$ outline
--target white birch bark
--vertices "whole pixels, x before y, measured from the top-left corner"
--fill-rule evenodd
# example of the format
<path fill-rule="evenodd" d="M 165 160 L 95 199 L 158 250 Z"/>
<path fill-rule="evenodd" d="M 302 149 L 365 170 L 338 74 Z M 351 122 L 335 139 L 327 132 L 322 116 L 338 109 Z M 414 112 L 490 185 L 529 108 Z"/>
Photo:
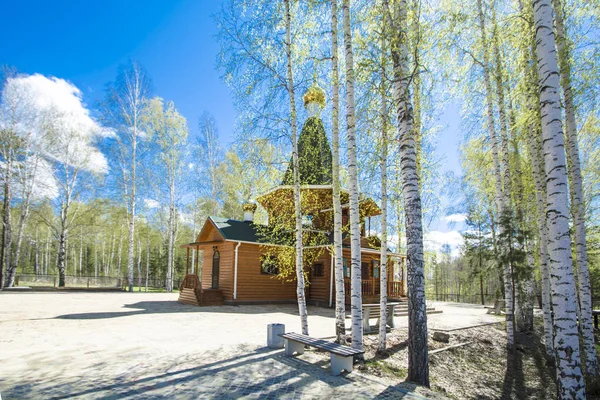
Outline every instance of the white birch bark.
<path fill-rule="evenodd" d="M 119 279 L 122 279 L 121 269 L 122 257 L 122 244 L 123 240 L 122 227 L 120 227 L 119 232 L 119 241 L 117 259 L 117 275 Z"/>
<path fill-rule="evenodd" d="M 307 311 L 305 293 L 305 283 L 303 265 L 303 247 L 302 216 L 300 190 L 300 181 L 298 165 L 298 155 L 297 120 L 295 100 L 295 93 L 292 64 L 291 19 L 290 0 L 285 0 L 285 4 L 286 48 L 285 48 L 287 60 L 287 80 L 288 92 L 290 99 L 290 110 L 293 156 L 292 154 L 294 186 L 295 226 L 296 250 L 296 267 L 297 289 L 297 296 L 302 333 L 308 336 L 308 328 Z"/>
<path fill-rule="evenodd" d="M 529 133 L 526 137 L 528 151 L 530 156 L 534 186 L 536 207 L 535 216 L 539 238 L 538 243 L 538 252 L 541 281 L 542 304 L 546 358 L 554 361 L 553 334 L 550 277 L 548 267 L 548 240 L 545 207 L 546 190 L 544 160 L 542 156 L 540 139 L 541 131 L 539 104 L 539 98 L 537 92 L 537 70 L 529 61 L 534 62 L 535 41 L 532 27 L 529 21 L 533 20 L 529 14 L 532 10 L 526 9 L 524 3 L 519 0 L 519 6 L 522 24 L 520 34 L 529 39 L 521 42 L 521 59 L 520 66 L 521 72 L 526 78 L 524 83 L 527 93 L 527 108 L 532 120 L 528 127 Z"/>
<path fill-rule="evenodd" d="M 555 12 L 556 38 L 561 81 L 563 92 L 566 127 L 565 138 L 568 164 L 571 212 L 573 218 L 576 264 L 577 270 L 580 319 L 579 328 L 583 342 L 583 351 L 585 362 L 585 371 L 587 375 L 596 376 L 600 373 L 594 341 L 594 331 L 592 319 L 592 306 L 591 289 L 587 254 L 585 216 L 585 209 L 577 134 L 576 120 L 572 86 L 571 69 L 571 55 L 561 2 L 560 0 L 553 0 Z"/>
<path fill-rule="evenodd" d="M 491 83 L 489 63 L 488 44 L 486 37 L 485 21 L 482 0 L 477 0 L 477 8 L 483 55 L 483 61 L 482 65 L 484 74 L 484 80 L 486 93 L 487 113 L 487 122 L 492 148 L 492 152 L 494 168 L 495 186 L 495 199 L 498 216 L 501 217 L 505 214 L 505 204 L 502 183 L 502 172 L 500 163 L 499 146 L 494 119 L 493 100 L 493 93 Z M 514 308 L 512 277 L 510 263 L 507 262 L 502 266 L 504 282 L 507 338 L 507 345 L 510 349 L 514 346 Z M 502 237 L 504 230 L 501 222 L 499 225 L 499 232 Z M 501 248 L 500 251 L 506 254 L 506 249 Z"/>
<path fill-rule="evenodd" d="M 141 240 L 138 236 L 138 258 L 137 263 L 138 283 L 138 291 L 141 291 L 142 283 L 141 263 L 142 261 L 142 253 Z"/>
<path fill-rule="evenodd" d="M 360 238 L 360 224 L 358 190 L 357 151 L 355 124 L 354 77 L 352 39 L 350 20 L 350 0 L 343 0 L 343 23 L 346 70 L 346 119 L 347 127 L 349 191 L 351 251 L 351 302 L 352 348 L 363 350 L 362 303 L 361 259 Z"/>
<path fill-rule="evenodd" d="M 138 113 L 134 111 L 133 120 L 133 129 L 131 155 L 131 168 L 130 185 L 131 183 L 130 192 L 129 211 L 128 215 L 129 219 L 128 254 L 127 262 L 128 280 L 128 291 L 133 293 L 134 269 L 134 248 L 135 226 L 136 200 L 136 178 L 137 156 L 138 124 Z"/>
<path fill-rule="evenodd" d="M 578 330 L 577 326 L 575 298 L 576 293 L 570 244 L 567 176 L 560 102 L 560 78 L 556 52 L 552 14 L 553 10 L 550 0 L 533 0 L 536 42 L 537 65 L 539 78 L 540 101 L 544 158 L 545 164 L 547 193 L 546 210 L 548 229 L 548 241 L 549 261 L 554 319 L 554 347 L 556 355 L 558 398 L 585 398 L 585 385 L 581 368 Z"/>
<path fill-rule="evenodd" d="M 174 247 L 175 225 L 175 176 L 174 171 L 170 175 L 170 187 L 169 191 L 170 195 L 169 210 L 169 219 L 168 226 L 169 224 L 168 241 L 168 263 L 167 267 L 166 288 L 167 292 L 172 292 L 173 288 L 173 280 L 174 258 Z"/>
<path fill-rule="evenodd" d="M 345 290 L 343 269 L 342 238 L 342 217 L 339 170 L 340 169 L 339 160 L 339 77 L 338 54 L 338 17 L 337 0 L 331 0 L 332 18 L 332 89 L 332 177 L 333 202 L 334 222 L 334 256 L 335 282 L 336 304 L 335 308 L 336 330 L 336 339 L 338 343 L 345 343 L 346 332 L 345 321 Z"/>
<path fill-rule="evenodd" d="M 422 212 L 415 140 L 412 103 L 410 93 L 409 54 L 406 36 L 407 28 L 407 7 L 406 0 L 396 1 L 394 13 L 390 8 L 388 0 L 383 0 L 389 21 L 389 27 L 392 34 L 391 49 L 393 64 L 393 93 L 398 119 L 399 152 L 406 225 L 408 285 L 409 327 L 408 366 L 408 380 L 429 387 L 428 346 L 423 247 Z"/>
<path fill-rule="evenodd" d="M 380 265 L 380 307 L 378 347 L 378 351 L 382 352 L 386 349 L 387 293 L 387 248 L 388 244 L 387 235 L 387 164 L 388 151 L 387 122 L 388 115 L 387 104 L 387 94 L 385 82 L 385 63 L 383 62 L 385 57 L 384 46 L 382 46 L 382 70 L 381 83 L 382 87 L 381 94 L 381 120 L 382 126 L 380 171 L 381 169 L 381 242 Z"/>
<path fill-rule="evenodd" d="M 147 235 L 146 254 L 146 262 L 145 281 L 145 292 L 148 292 L 148 280 L 149 276 L 150 256 L 150 238 L 148 233 Z"/>

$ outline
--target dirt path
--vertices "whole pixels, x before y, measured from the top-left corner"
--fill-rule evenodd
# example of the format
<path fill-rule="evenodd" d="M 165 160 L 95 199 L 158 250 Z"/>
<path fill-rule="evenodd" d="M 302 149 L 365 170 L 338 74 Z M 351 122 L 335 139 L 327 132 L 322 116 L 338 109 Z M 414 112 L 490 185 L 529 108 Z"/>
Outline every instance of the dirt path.
<path fill-rule="evenodd" d="M 0 392 L 3 400 L 17 398 L 235 398 L 243 397 L 286 398 L 421 398 L 410 385 L 385 384 L 359 374 L 350 374 L 345 377 L 333 377 L 329 370 L 329 360 L 320 353 L 310 351 L 297 358 L 284 357 L 281 350 L 266 349 L 266 325 L 274 322 L 285 323 L 287 332 L 300 329 L 296 306 L 291 305 L 270 306 L 210 307 L 202 308 L 177 304 L 175 294 L 111 293 L 2 293 L 0 297 Z M 321 308 L 309 308 L 311 335 L 324 337 L 333 335 L 333 311 Z"/>

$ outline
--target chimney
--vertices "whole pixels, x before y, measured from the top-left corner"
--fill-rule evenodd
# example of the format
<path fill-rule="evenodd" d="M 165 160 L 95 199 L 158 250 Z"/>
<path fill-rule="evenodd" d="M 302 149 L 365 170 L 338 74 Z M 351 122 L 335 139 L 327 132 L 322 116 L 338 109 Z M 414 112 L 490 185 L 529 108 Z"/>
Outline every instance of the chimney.
<path fill-rule="evenodd" d="M 249 201 L 245 202 L 242 206 L 242 208 L 244 212 L 244 222 L 248 222 L 249 223 L 253 222 L 254 218 L 254 214 L 257 208 L 257 207 L 256 203 Z"/>

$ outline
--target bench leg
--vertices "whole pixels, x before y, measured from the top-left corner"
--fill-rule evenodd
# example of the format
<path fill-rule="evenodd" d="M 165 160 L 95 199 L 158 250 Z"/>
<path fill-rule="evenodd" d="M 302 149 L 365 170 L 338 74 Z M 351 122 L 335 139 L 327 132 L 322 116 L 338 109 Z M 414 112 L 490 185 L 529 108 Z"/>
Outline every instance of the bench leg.
<path fill-rule="evenodd" d="M 371 329 L 369 323 L 369 314 L 367 314 L 363 312 L 363 333 L 370 333 Z"/>
<path fill-rule="evenodd" d="M 302 354 L 304 353 L 304 345 L 301 343 L 295 341 L 287 340 L 289 339 L 284 339 L 285 343 L 285 355 L 287 356 L 291 356 L 295 353 Z"/>
<path fill-rule="evenodd" d="M 331 354 L 331 369 L 334 376 L 340 375 L 340 373 L 344 370 L 348 372 L 352 372 L 353 366 L 353 356 L 343 356 L 337 355 L 333 353 L 329 353 Z"/>
<path fill-rule="evenodd" d="M 393 307 L 388 307 L 387 312 L 387 325 L 391 328 L 395 328 L 394 313 L 394 307 L 392 306 Z"/>

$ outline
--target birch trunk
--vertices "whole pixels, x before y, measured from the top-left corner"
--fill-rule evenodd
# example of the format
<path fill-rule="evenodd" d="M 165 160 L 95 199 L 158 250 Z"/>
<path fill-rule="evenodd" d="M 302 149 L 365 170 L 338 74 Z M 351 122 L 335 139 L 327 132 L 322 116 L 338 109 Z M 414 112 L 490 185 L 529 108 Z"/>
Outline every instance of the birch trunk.
<path fill-rule="evenodd" d="M 409 55 L 406 37 L 407 27 L 407 5 L 406 0 L 398 1 L 395 6 L 395 11 L 392 15 L 388 0 L 383 0 L 390 22 L 389 26 L 392 34 L 392 42 L 391 49 L 393 64 L 393 93 L 398 118 L 399 152 L 405 212 L 407 247 L 408 292 L 409 319 L 408 374 L 408 380 L 429 387 L 428 344 L 423 251 L 422 211 L 413 120 L 413 111 L 410 92 Z"/>
<path fill-rule="evenodd" d="M 141 241 L 138 237 L 138 259 L 137 263 L 138 281 L 138 291 L 141 292 L 142 282 L 141 264 L 142 260 L 142 254 Z"/>
<path fill-rule="evenodd" d="M 64 225 L 61 229 L 59 236 L 59 243 L 57 255 L 57 268 L 59 275 L 59 282 L 58 287 L 65 287 L 65 257 L 66 245 L 67 231 Z"/>
<path fill-rule="evenodd" d="M 149 275 L 150 257 L 150 244 L 149 233 L 147 236 L 146 261 L 146 265 L 145 284 L 145 292 L 148 292 L 148 279 Z"/>
<path fill-rule="evenodd" d="M 14 274 L 10 274 L 12 238 L 11 213 L 12 191 L 12 172 L 13 168 L 12 155 L 12 131 L 6 139 L 9 142 L 4 146 L 6 146 L 4 182 L 3 222 L 2 243 L 0 258 L 0 274 L 4 274 L 6 268 L 6 276 L 4 277 L 0 276 L 0 290 L 3 286 L 10 287 L 14 284 Z"/>
<path fill-rule="evenodd" d="M 173 281 L 174 247 L 175 216 L 175 176 L 174 171 L 171 175 L 170 190 L 169 217 L 168 247 L 168 255 L 167 270 L 166 287 L 167 292 L 172 292 L 173 288 Z"/>
<path fill-rule="evenodd" d="M 387 165 L 388 149 L 387 126 L 387 117 L 388 117 L 386 88 L 385 81 L 385 64 L 383 61 L 385 57 L 384 47 L 382 46 L 382 67 L 381 86 L 382 84 L 381 97 L 382 107 L 381 112 L 382 128 L 381 147 L 382 145 L 380 166 L 381 172 L 381 237 L 380 282 L 380 317 L 378 345 L 378 351 L 382 352 L 386 349 L 387 293 L 387 248 L 388 244 L 387 235 Z"/>
<path fill-rule="evenodd" d="M 585 209 L 578 143 L 574 99 L 572 88 L 571 67 L 571 55 L 561 2 L 560 0 L 553 0 L 555 12 L 556 38 L 561 81 L 563 92 L 566 125 L 565 138 L 568 164 L 571 207 L 571 213 L 573 218 L 575 250 L 577 272 L 580 318 L 579 328 L 583 342 L 583 351 L 585 362 L 585 371 L 587 375 L 596 376 L 600 373 L 594 342 L 594 330 L 592 320 L 592 306 L 591 289 L 587 254 L 585 216 Z"/>
<path fill-rule="evenodd" d="M 80 238 L 79 257 L 79 264 L 78 268 L 79 272 L 79 276 L 83 275 L 82 274 L 83 254 L 83 234 L 82 227 L 80 227 Z"/>
<path fill-rule="evenodd" d="M 97 278 L 98 276 L 98 252 L 96 244 L 94 247 L 94 277 Z M 96 238 L 95 242 L 97 243 L 98 239 L 98 237 L 96 234 Z"/>
<path fill-rule="evenodd" d="M 337 0 L 331 0 L 332 14 L 332 83 L 333 87 L 332 102 L 332 176 L 333 203 L 334 215 L 334 257 L 335 279 L 336 301 L 335 311 L 336 325 L 336 341 L 339 343 L 345 343 L 346 332 L 345 319 L 345 290 L 343 268 L 342 239 L 342 215 L 339 171 L 340 167 L 339 162 L 339 78 L 338 53 L 338 19 Z"/>
<path fill-rule="evenodd" d="M 542 156 L 540 137 L 541 133 L 539 96 L 536 91 L 538 82 L 537 71 L 531 62 L 535 62 L 535 39 L 532 25 L 527 21 L 532 21 L 532 9 L 526 8 L 523 2 L 519 0 L 519 7 L 521 14 L 522 27 L 520 34 L 531 39 L 521 44 L 521 72 L 527 79 L 525 83 L 525 90 L 527 94 L 527 108 L 532 120 L 528 125 L 529 135 L 526 135 L 528 149 L 531 161 L 533 179 L 535 191 L 536 217 L 537 229 L 539 233 L 538 252 L 541 281 L 542 304 L 546 358 L 553 361 L 555 357 L 553 343 L 554 332 L 553 328 L 551 298 L 550 277 L 548 267 L 548 235 L 545 210 L 545 203 L 546 193 L 544 160 Z"/>
<path fill-rule="evenodd" d="M 499 154 L 499 146 L 494 119 L 493 100 L 493 93 L 491 83 L 486 34 L 484 14 L 482 0 L 477 0 L 477 7 L 479 24 L 483 53 L 483 68 L 487 107 L 487 122 L 492 148 L 495 182 L 495 199 L 498 215 L 501 219 L 506 211 L 502 183 L 502 173 Z M 503 272 L 507 337 L 507 346 L 511 349 L 514 345 L 514 306 L 512 276 L 510 263 L 505 261 L 502 267 Z M 499 223 L 499 233 L 502 237 L 504 232 L 503 224 Z M 506 249 L 502 248 L 499 250 L 506 255 Z"/>
<path fill-rule="evenodd" d="M 129 206 L 129 226 L 128 249 L 127 267 L 128 275 L 128 291 L 133 293 L 134 267 L 134 241 L 135 231 L 136 191 L 136 180 L 137 148 L 137 116 L 134 120 L 133 131 L 132 151 L 131 174 L 131 196 Z"/>
<path fill-rule="evenodd" d="M 349 191 L 351 251 L 351 310 L 352 332 L 352 347 L 359 350 L 363 350 L 362 303 L 361 261 L 360 238 L 360 228 L 357 159 L 357 150 L 355 124 L 354 77 L 352 39 L 350 20 L 350 0 L 343 0 L 343 23 L 346 69 L 346 115 L 348 150 L 348 159 Z"/>
<path fill-rule="evenodd" d="M 36 225 L 35 232 L 35 239 L 34 268 L 34 273 L 35 275 L 39 275 L 39 244 L 38 229 L 38 225 Z"/>
<path fill-rule="evenodd" d="M 290 100 L 290 111 L 293 154 L 292 160 L 293 164 L 294 192 L 295 219 L 296 225 L 295 233 L 296 245 L 296 266 L 297 288 L 297 296 L 302 333 L 308 336 L 308 328 L 307 311 L 305 293 L 305 283 L 303 265 L 303 242 L 301 201 L 300 190 L 300 179 L 298 165 L 297 114 L 296 116 L 295 93 L 292 64 L 291 20 L 290 0 L 285 0 L 286 49 L 287 65 L 287 83 Z"/>
<path fill-rule="evenodd" d="M 560 102 L 560 78 L 556 52 L 552 14 L 553 10 L 550 0 L 533 0 L 536 42 L 537 63 L 540 89 L 540 102 L 542 125 L 543 149 L 545 164 L 547 195 L 546 202 L 546 210 L 548 229 L 548 239 L 549 261 L 554 319 L 554 347 L 556 354 L 558 398 L 585 398 L 585 385 L 581 369 L 578 328 L 577 329 L 575 297 L 576 293 L 570 244 L 567 176 Z"/>

